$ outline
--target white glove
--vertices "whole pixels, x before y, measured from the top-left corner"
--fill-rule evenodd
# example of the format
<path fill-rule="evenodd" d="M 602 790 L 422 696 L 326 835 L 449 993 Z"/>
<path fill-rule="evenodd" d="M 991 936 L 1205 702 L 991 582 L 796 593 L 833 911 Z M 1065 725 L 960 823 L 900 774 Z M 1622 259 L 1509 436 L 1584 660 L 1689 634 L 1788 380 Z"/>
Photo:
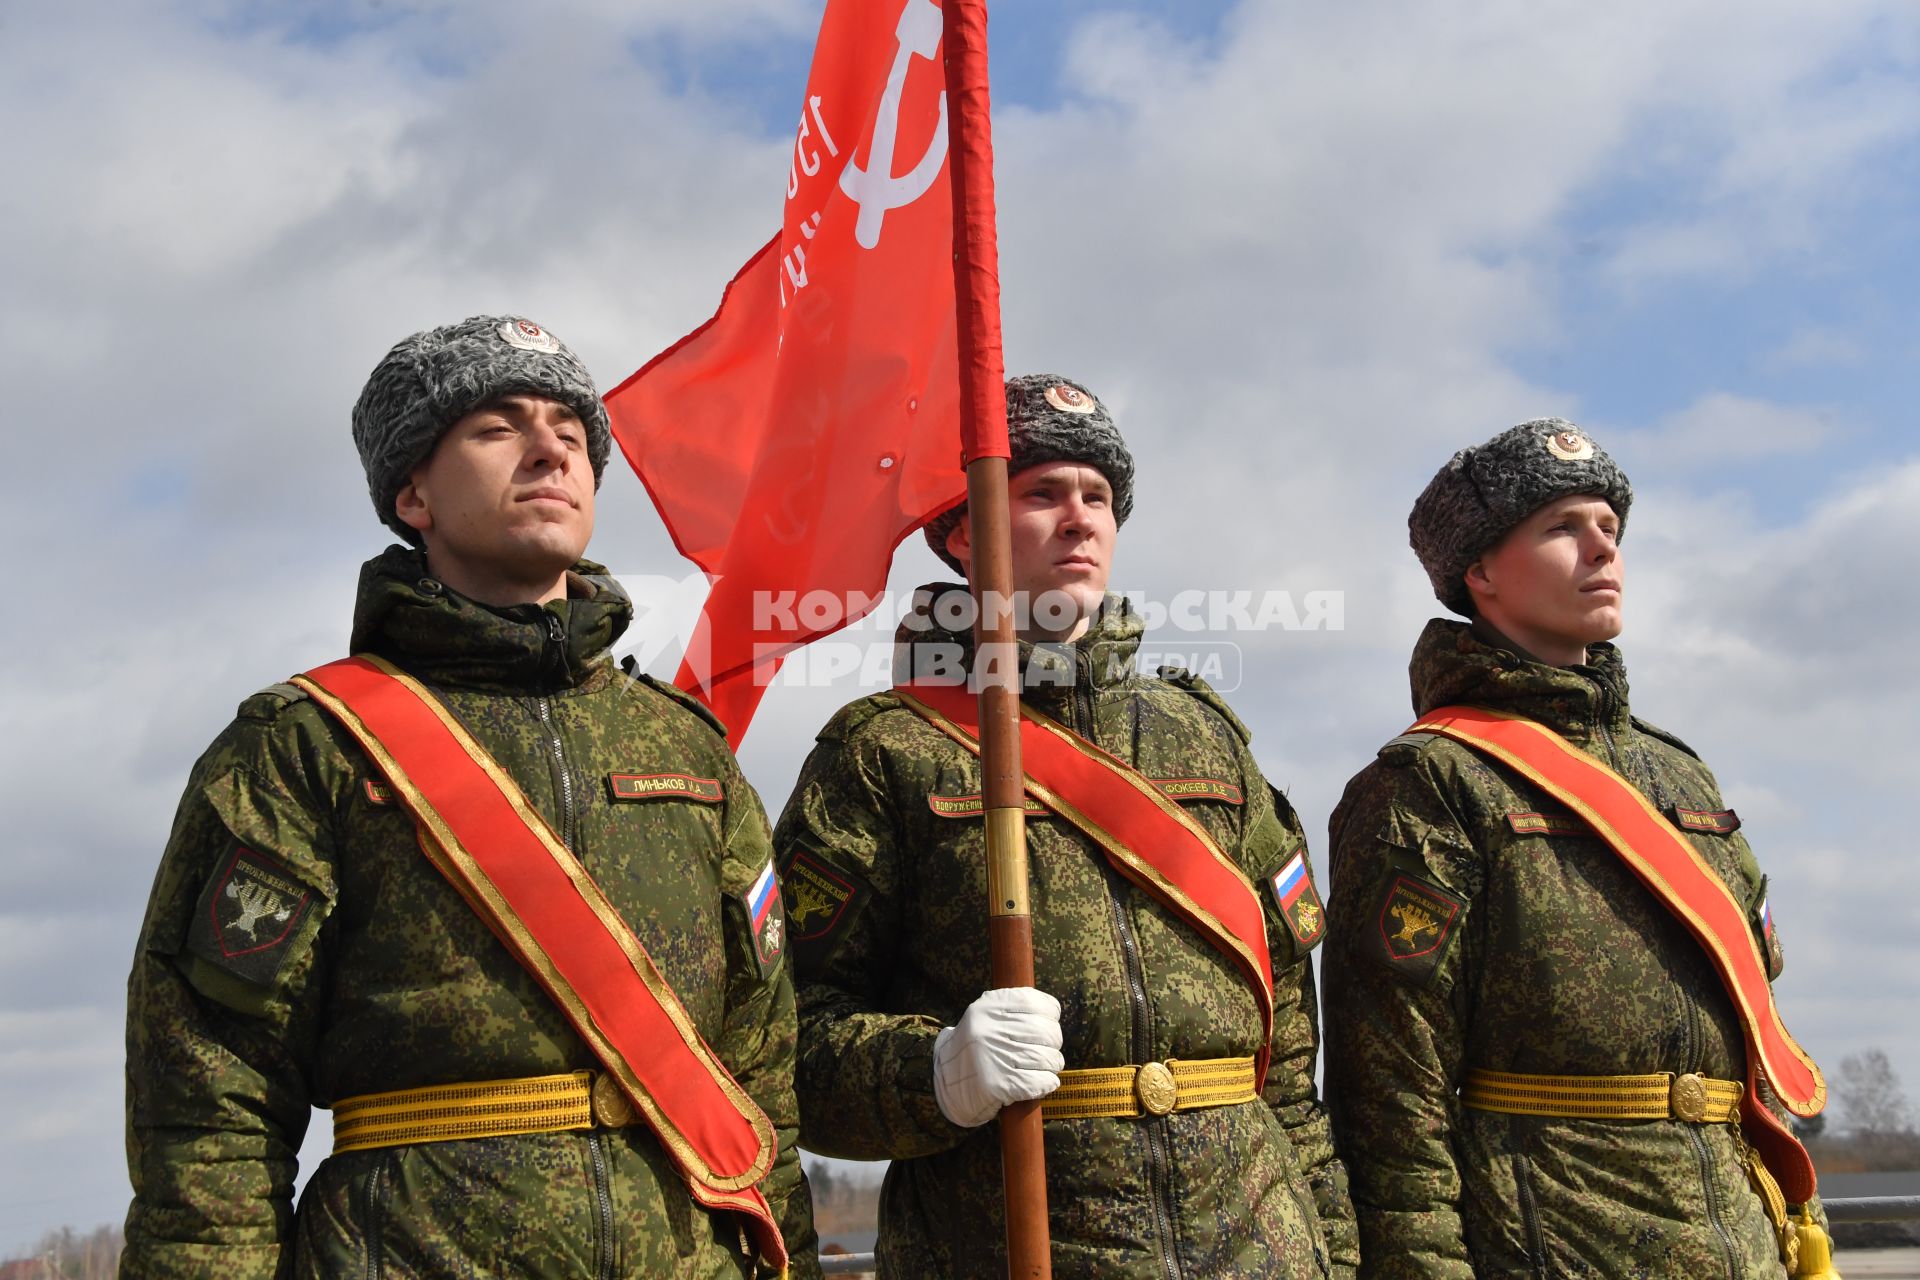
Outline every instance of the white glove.
<path fill-rule="evenodd" d="M 941 1029 L 934 1048 L 935 1098 L 942 1113 L 955 1124 L 969 1129 L 984 1124 L 1008 1104 L 1043 1097 L 1059 1087 L 1059 1073 L 1064 1067 L 1059 1001 L 1038 989 L 1024 987 L 988 990 L 970 1005 L 956 1026 Z"/>

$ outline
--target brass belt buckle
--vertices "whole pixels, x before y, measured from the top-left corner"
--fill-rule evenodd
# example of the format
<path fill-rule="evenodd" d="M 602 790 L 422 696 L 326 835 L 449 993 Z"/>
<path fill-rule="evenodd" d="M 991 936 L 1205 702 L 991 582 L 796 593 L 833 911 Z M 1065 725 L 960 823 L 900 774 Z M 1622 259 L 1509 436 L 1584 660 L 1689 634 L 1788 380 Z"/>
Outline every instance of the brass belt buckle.
<path fill-rule="evenodd" d="M 603 1072 L 595 1072 L 590 1090 L 591 1115 L 596 1125 L 606 1128 L 623 1128 L 632 1125 L 636 1118 L 635 1107 L 613 1076 Z"/>
<path fill-rule="evenodd" d="M 1137 1068 L 1134 1085 L 1136 1097 L 1143 1111 L 1156 1116 L 1165 1115 L 1174 1110 L 1178 1094 L 1177 1084 L 1171 1071 L 1164 1063 L 1152 1062 Z"/>
<path fill-rule="evenodd" d="M 1669 1104 L 1672 1114 L 1680 1120 L 1691 1123 L 1702 1123 L 1708 1114 L 1708 1093 L 1703 1079 L 1699 1074 L 1690 1072 L 1676 1075 L 1670 1086 Z"/>

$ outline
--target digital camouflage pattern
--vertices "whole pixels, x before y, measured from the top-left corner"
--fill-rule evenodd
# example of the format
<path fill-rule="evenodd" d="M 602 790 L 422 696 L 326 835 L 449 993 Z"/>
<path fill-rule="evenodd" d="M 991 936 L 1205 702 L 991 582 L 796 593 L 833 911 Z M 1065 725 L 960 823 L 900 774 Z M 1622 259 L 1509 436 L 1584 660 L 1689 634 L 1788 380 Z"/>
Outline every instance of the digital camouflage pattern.
<path fill-rule="evenodd" d="M 802 1018 L 797 1082 L 808 1149 L 856 1159 L 892 1158 L 882 1194 L 878 1256 L 882 1276 L 986 1276 L 1002 1273 L 1005 1233 L 997 1127 L 958 1128 L 940 1114 L 933 1089 L 933 1041 L 989 984 L 986 876 L 977 760 L 887 693 L 850 703 L 823 730 L 777 828 Z M 1133 669 L 1142 626 L 1117 596 L 1086 635 L 1071 645 L 1022 646 L 1027 702 L 1154 777 L 1226 784 L 1177 788 L 1184 804 L 1261 889 L 1273 962 L 1276 1012 L 1264 1101 L 1153 1118 L 1049 1120 L 1044 1127 L 1054 1276 L 1063 1278 L 1349 1275 L 1356 1260 L 1351 1208 L 1312 1079 L 1317 1033 L 1313 976 L 1264 883 L 1305 849 L 1297 818 L 1252 761 L 1243 727 L 1201 680 L 1141 678 Z M 1118 874 L 1090 839 L 1042 811 L 1028 814 L 1036 985 L 1060 999 L 1066 1063 L 1071 1069 L 1253 1055 L 1263 1032 L 1255 998 L 1241 973 L 1193 929 Z M 901 628 L 923 677 L 947 654 L 969 661 L 972 637 L 940 630 L 923 609 Z"/>
<path fill-rule="evenodd" d="M 598 1063 L 556 1006 L 418 850 L 411 820 L 345 730 L 290 685 L 253 696 L 194 768 L 153 891 L 128 990 L 128 1149 L 134 1189 L 122 1274 L 140 1277 L 751 1276 L 738 1218 L 697 1207 L 663 1149 L 644 1126 L 429 1143 L 334 1155 L 312 1174 L 295 1215 L 290 1192 L 310 1107 L 366 1092 L 593 1069 Z M 420 553 L 394 547 L 363 570 L 351 647 L 385 656 L 428 684 L 546 815 L 647 948 L 711 1046 L 777 1126 L 780 1158 L 763 1186 L 786 1232 L 797 1275 L 817 1274 L 809 1200 L 795 1150 L 797 1115 L 791 1084 L 795 1029 L 789 966 L 757 960 L 743 897 L 772 855 L 764 813 L 712 722 L 674 690 L 620 672 L 607 652 L 632 612 L 619 587 L 583 561 L 564 605 L 487 609 L 431 580 Z M 660 790 L 634 801 L 615 797 L 610 775 L 686 774 L 712 784 L 699 796 Z"/>
<path fill-rule="evenodd" d="M 1515 1117 L 1461 1108 L 1454 1093 L 1466 1068 L 1568 1076 L 1685 1072 L 1744 1081 L 1744 1042 L 1735 1009 L 1702 948 L 1604 843 L 1532 785 L 1454 741 L 1420 733 L 1393 740 L 1351 783 L 1333 818 L 1331 922 L 1323 963 L 1328 992 L 1328 1093 L 1341 1153 L 1350 1171 L 1367 1278 L 1639 1277 L 1655 1280 L 1782 1277 L 1775 1235 L 1747 1178 L 1736 1126 Z M 1411 668 L 1416 713 L 1452 703 L 1491 707 L 1540 721 L 1623 775 L 1666 813 L 1691 812 L 1682 829 L 1747 911 L 1773 977 L 1781 970 L 1779 943 L 1761 919 L 1767 884 L 1710 771 L 1681 741 L 1631 716 L 1624 667 L 1611 644 L 1590 646 L 1586 667 L 1556 668 L 1522 658 L 1497 637 L 1459 622 L 1433 620 L 1417 644 Z"/>

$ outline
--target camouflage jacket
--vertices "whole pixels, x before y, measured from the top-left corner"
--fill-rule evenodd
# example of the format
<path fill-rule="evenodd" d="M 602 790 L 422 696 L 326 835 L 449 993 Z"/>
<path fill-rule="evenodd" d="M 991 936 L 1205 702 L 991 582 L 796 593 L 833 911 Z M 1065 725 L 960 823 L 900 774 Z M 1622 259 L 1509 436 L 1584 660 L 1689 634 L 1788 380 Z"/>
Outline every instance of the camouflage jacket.
<path fill-rule="evenodd" d="M 662 1147 L 643 1125 L 399 1146 L 334 1155 L 315 1169 L 294 1212 L 295 1159 L 313 1107 L 366 1092 L 594 1069 L 599 1064 L 553 1002 L 419 851 L 411 822 L 347 732 L 290 684 L 252 696 L 193 769 L 153 890 L 128 989 L 128 1151 L 134 1189 L 122 1274 L 139 1277 L 434 1276 L 750 1276 L 738 1219 L 697 1207 Z M 625 595 L 595 565 L 577 565 L 566 605 L 487 609 L 429 578 L 420 555 L 395 546 L 364 568 L 351 647 L 388 658 L 428 684 L 548 818 L 646 946 L 710 1045 L 776 1124 L 781 1152 L 763 1187 L 784 1224 L 799 1275 L 814 1274 L 810 1205 L 797 1157 L 792 985 L 784 958 L 762 968 L 742 898 L 772 854 L 764 813 L 713 722 L 676 692 L 616 669 L 608 650 L 632 613 Z M 276 890 L 278 935 L 233 915 L 227 887 L 243 882 Z M 659 790 L 629 801 L 612 776 L 672 774 L 711 780 L 700 798 Z M 253 925 L 254 948 L 221 945 Z"/>
<path fill-rule="evenodd" d="M 940 1114 L 933 1091 L 933 1041 L 989 983 L 986 888 L 978 761 L 887 693 L 852 702 L 825 727 L 777 827 L 802 1019 L 797 1083 L 808 1149 L 856 1159 L 891 1158 L 880 1207 L 879 1267 L 885 1276 L 988 1276 L 1003 1270 L 1004 1223 L 997 1127 L 958 1128 Z M 1277 1010 L 1264 1101 L 1153 1118 L 1048 1120 L 1045 1141 L 1054 1276 L 1063 1277 L 1310 1277 L 1349 1272 L 1356 1259 L 1350 1205 L 1312 1078 L 1318 1034 L 1311 968 L 1265 893 Z M 1067 1066 L 1078 1068 L 1253 1055 L 1262 1031 L 1255 999 L 1237 970 L 1194 930 L 1118 874 L 1092 840 L 1045 812 L 1029 812 L 1036 985 L 1060 998 Z M 1156 680 L 1133 673 L 1141 626 L 1122 601 L 1111 597 L 1095 627 L 1072 646 L 1022 646 L 1027 702 L 1158 779 L 1192 779 L 1182 802 L 1258 886 L 1305 846 L 1291 806 L 1266 783 L 1248 751 L 1246 729 L 1202 682 L 1178 673 Z M 946 653 L 970 662 L 972 638 L 935 628 L 924 612 L 902 627 L 902 653 L 911 660 Z"/>
<path fill-rule="evenodd" d="M 1455 1094 L 1466 1068 L 1579 1076 L 1690 1072 L 1744 1081 L 1744 1041 L 1734 1008 L 1702 949 L 1605 844 L 1528 782 L 1461 745 L 1429 734 L 1396 738 L 1352 781 L 1332 819 L 1332 896 L 1323 970 L 1328 989 L 1328 1093 L 1341 1152 L 1351 1173 L 1366 1277 L 1643 1277 L 1670 1280 L 1781 1277 L 1775 1237 L 1746 1175 L 1734 1126 L 1553 1119 L 1463 1109 Z M 1612 645 L 1592 646 L 1587 666 L 1565 669 L 1532 662 L 1457 622 L 1431 621 L 1411 662 L 1415 711 L 1465 702 L 1537 719 L 1614 768 L 1677 821 L 1747 912 L 1773 976 L 1780 972 L 1780 945 L 1763 918 L 1766 881 L 1707 767 L 1680 740 L 1629 715 L 1625 669 Z"/>

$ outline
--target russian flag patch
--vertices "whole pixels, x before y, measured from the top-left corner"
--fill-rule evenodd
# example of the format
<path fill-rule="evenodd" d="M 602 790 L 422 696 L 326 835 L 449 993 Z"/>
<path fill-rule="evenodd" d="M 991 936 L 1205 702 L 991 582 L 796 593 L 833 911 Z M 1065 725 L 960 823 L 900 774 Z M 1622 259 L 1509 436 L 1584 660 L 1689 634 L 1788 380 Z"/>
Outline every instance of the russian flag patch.
<path fill-rule="evenodd" d="M 1325 921 L 1324 909 L 1312 879 L 1305 848 L 1298 851 L 1269 878 L 1269 884 L 1280 916 L 1302 950 L 1309 949 L 1319 941 L 1324 931 Z"/>
<path fill-rule="evenodd" d="M 743 899 L 750 924 L 755 955 L 763 978 L 772 970 L 781 956 L 784 940 L 784 917 L 780 889 L 773 863 L 770 858 Z"/>

